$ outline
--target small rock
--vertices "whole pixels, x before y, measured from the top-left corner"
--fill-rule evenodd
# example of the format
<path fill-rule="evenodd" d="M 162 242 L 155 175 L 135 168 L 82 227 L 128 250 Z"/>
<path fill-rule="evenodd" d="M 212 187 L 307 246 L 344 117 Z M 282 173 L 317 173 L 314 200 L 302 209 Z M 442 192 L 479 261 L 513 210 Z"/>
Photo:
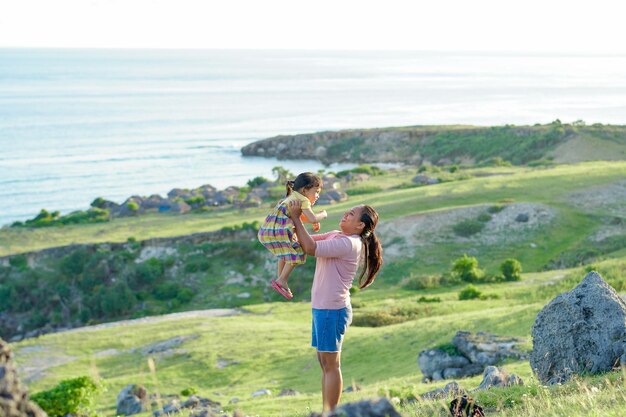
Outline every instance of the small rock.
<path fill-rule="evenodd" d="M 504 369 L 493 366 L 489 366 L 485 369 L 483 379 L 479 386 L 474 390 L 484 390 L 493 387 L 507 387 L 515 385 L 523 385 L 522 379 L 514 374 L 508 374 Z"/>
<path fill-rule="evenodd" d="M 361 391 L 361 387 L 358 385 L 354 384 L 347 387 L 343 390 L 344 393 L 351 392 L 356 392 Z"/>
<path fill-rule="evenodd" d="M 467 392 L 461 388 L 456 381 L 454 381 L 447 384 L 442 388 L 438 388 L 421 395 L 422 400 L 430 400 L 448 398 L 450 397 L 462 395 Z"/>
<path fill-rule="evenodd" d="M 521 222 L 525 223 L 529 221 L 529 215 L 525 213 L 521 213 L 517 215 L 515 219 L 516 222 Z"/>
<path fill-rule="evenodd" d="M 296 390 L 290 389 L 283 389 L 277 396 L 277 397 L 288 396 L 295 396 L 299 394 Z"/>
<path fill-rule="evenodd" d="M 252 397 L 254 397 L 266 395 L 271 395 L 271 391 L 267 389 L 261 389 L 252 393 Z"/>

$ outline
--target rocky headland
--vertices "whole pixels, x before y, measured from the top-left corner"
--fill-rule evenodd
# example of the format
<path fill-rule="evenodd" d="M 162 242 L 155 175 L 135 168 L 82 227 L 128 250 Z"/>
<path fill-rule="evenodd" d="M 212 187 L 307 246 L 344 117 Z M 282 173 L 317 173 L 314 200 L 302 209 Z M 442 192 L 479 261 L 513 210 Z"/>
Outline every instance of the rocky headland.
<path fill-rule="evenodd" d="M 441 165 L 454 164 L 470 164 L 484 162 L 494 158 L 500 158 L 515 164 L 522 164 L 543 159 L 552 159 L 558 162 L 576 162 L 587 160 L 605 159 L 609 160 L 626 159 L 626 149 L 624 142 L 626 126 L 608 126 L 597 124 L 586 126 L 582 123 L 565 124 L 557 120 L 548 125 L 516 126 L 511 125 L 488 127 L 455 125 L 447 126 L 416 126 L 369 129 L 353 129 L 278 136 L 251 143 L 241 149 L 243 156 L 275 157 L 279 159 L 316 159 L 326 164 L 342 162 L 365 163 L 400 163 L 412 165 L 429 164 Z M 608 150 L 601 154 L 585 152 L 589 147 Z"/>

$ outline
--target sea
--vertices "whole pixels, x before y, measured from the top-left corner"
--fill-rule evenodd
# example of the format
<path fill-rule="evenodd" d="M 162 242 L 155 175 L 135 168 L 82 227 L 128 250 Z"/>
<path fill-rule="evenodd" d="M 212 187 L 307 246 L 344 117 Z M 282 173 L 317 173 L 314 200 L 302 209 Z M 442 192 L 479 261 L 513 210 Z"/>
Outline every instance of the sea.
<path fill-rule="evenodd" d="M 353 164 L 327 166 L 310 159 L 294 161 L 242 156 L 240 150 L 245 144 L 272 136 L 352 128 L 452 124 L 492 125 L 548 123 L 552 121 L 626 124 L 626 56 L 397 51 L 201 50 L 21 49 L 0 49 L 0 226 L 34 217 L 42 208 L 63 213 L 86 209 L 97 196 L 120 203 L 132 195 L 166 194 L 173 188 L 194 188 L 208 183 L 219 188 L 242 185 L 255 176 L 272 177 L 272 168 L 279 165 L 294 172 L 347 169 Z"/>

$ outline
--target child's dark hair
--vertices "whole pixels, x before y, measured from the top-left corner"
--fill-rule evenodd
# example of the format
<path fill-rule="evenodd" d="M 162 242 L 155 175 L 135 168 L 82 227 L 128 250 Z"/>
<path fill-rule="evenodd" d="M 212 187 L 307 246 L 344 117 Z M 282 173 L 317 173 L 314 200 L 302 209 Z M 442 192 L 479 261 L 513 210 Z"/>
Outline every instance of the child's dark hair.
<path fill-rule="evenodd" d="M 364 256 L 365 264 L 358 280 L 360 289 L 366 288 L 374 282 L 375 278 L 383 263 L 382 251 L 382 247 L 375 233 L 375 228 L 378 222 L 378 213 L 371 206 L 363 205 L 361 211 L 360 221 L 365 225 L 360 235 L 362 241 L 364 245 L 365 252 Z M 367 272 L 367 277 L 363 279 L 366 274 Z"/>
<path fill-rule="evenodd" d="M 286 186 L 286 196 L 290 195 L 292 191 L 296 190 L 296 191 L 309 189 L 315 187 L 322 187 L 322 179 L 317 175 L 310 172 L 305 172 L 298 175 L 295 180 L 287 181 Z"/>

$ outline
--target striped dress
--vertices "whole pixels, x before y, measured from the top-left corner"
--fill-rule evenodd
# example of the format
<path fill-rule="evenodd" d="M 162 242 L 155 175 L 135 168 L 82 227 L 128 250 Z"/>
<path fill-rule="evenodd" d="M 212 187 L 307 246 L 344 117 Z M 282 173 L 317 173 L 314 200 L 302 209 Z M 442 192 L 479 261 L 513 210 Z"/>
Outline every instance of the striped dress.
<path fill-rule="evenodd" d="M 258 239 L 263 245 L 280 260 L 284 260 L 286 263 L 296 265 L 305 263 L 306 257 L 299 243 L 295 240 L 294 227 L 292 222 L 287 215 L 287 207 L 290 201 L 294 199 L 302 200 L 301 195 L 294 191 L 289 197 L 279 202 L 268 215 L 265 220 L 258 233 Z"/>

